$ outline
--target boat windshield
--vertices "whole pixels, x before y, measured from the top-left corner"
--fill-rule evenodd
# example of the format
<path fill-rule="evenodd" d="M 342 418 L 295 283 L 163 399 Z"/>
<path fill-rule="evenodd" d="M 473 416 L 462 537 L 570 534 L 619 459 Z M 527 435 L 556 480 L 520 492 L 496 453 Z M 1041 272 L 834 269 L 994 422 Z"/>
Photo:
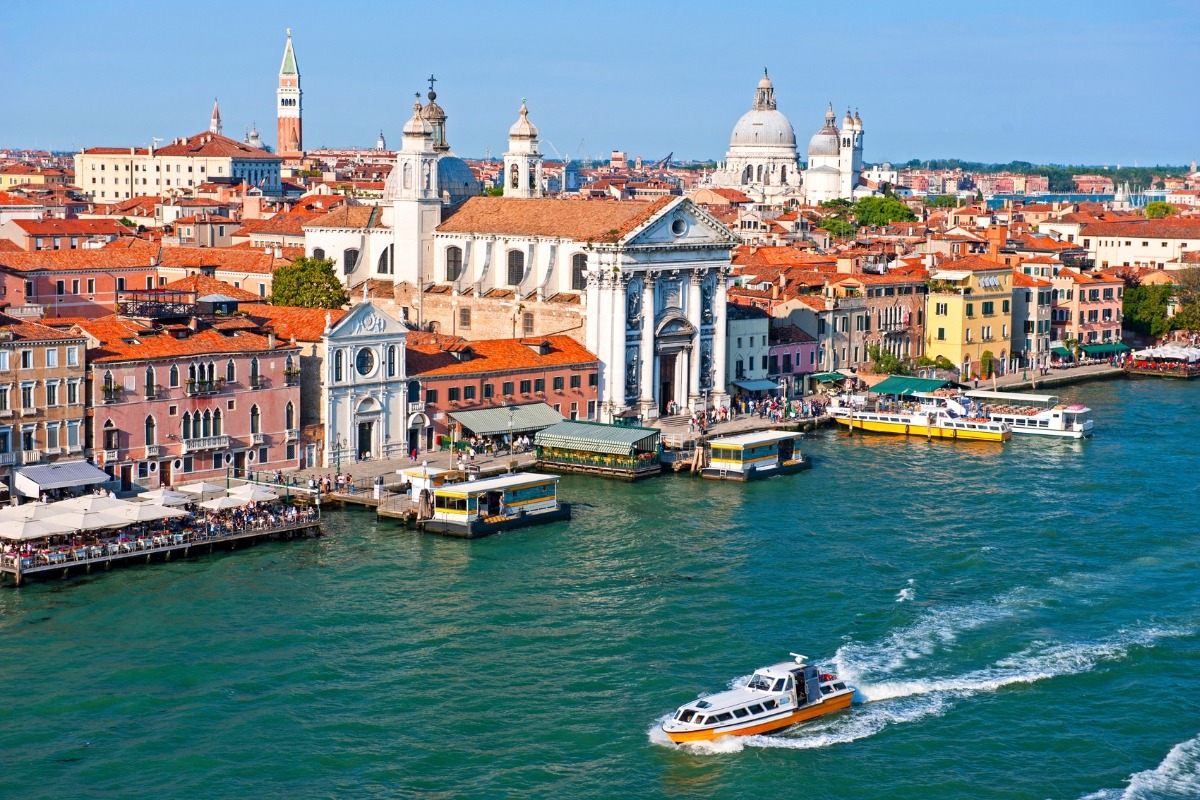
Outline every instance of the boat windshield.
<path fill-rule="evenodd" d="M 773 680 L 772 678 L 763 674 L 755 673 L 746 688 L 753 690 L 770 691 L 772 686 Z"/>

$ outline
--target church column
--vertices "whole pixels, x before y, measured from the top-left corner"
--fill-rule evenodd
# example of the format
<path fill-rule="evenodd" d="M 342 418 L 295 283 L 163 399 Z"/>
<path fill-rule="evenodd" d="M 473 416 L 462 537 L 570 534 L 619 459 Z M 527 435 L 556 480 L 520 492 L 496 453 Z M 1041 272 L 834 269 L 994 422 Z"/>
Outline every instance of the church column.
<path fill-rule="evenodd" d="M 714 403 L 718 400 L 723 403 L 728 403 L 728 390 L 726 386 L 727 328 L 727 304 L 728 272 L 726 267 L 716 270 L 716 281 L 713 305 L 713 320 L 712 339 L 714 372 L 713 379 L 713 391 Z"/>
<path fill-rule="evenodd" d="M 700 381 L 700 365 L 701 345 L 699 332 L 702 326 L 702 309 L 701 290 L 702 276 L 695 272 L 691 272 L 688 277 L 687 317 L 698 332 L 689 349 L 688 370 L 689 403 L 692 408 L 699 408 L 701 404 Z"/>
<path fill-rule="evenodd" d="M 655 408 L 655 393 L 657 365 L 654 353 L 655 274 L 648 272 L 643 275 L 641 304 L 642 326 L 639 357 L 641 366 L 639 397 L 644 415 L 651 409 Z"/>
<path fill-rule="evenodd" d="M 623 275 L 611 274 L 607 277 L 607 286 L 605 292 L 607 299 L 606 317 L 610 324 L 610 329 L 608 333 L 610 359 L 609 363 L 610 379 L 608 383 L 606 395 L 609 419 L 625 407 L 627 305 L 625 301 L 626 283 Z"/>

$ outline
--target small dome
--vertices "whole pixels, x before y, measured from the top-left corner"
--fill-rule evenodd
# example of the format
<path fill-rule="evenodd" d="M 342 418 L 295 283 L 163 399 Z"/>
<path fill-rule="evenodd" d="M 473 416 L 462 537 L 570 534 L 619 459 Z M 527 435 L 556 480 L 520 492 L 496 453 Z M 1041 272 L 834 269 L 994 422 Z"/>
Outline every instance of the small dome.
<path fill-rule="evenodd" d="M 840 151 L 838 131 L 829 127 L 824 127 L 811 137 L 808 147 L 808 156 L 838 156 Z"/>
<path fill-rule="evenodd" d="M 437 186 L 444 196 L 448 193 L 450 204 L 454 205 L 472 197 L 480 196 L 481 190 L 481 185 L 468 165 L 461 159 L 452 155 L 442 155 L 437 162 Z"/>
<path fill-rule="evenodd" d="M 538 130 L 534 124 L 528 119 L 528 110 L 523 99 L 519 114 L 519 118 L 510 129 L 509 134 L 510 139 L 536 139 L 538 135 Z"/>
<path fill-rule="evenodd" d="M 418 100 L 413 107 L 413 116 L 406 123 L 403 129 L 404 136 L 430 136 L 432 133 L 432 126 L 423 118 L 421 104 Z"/>
<path fill-rule="evenodd" d="M 785 115 L 774 109 L 752 110 L 743 115 L 736 124 L 731 135 L 730 146 L 796 146 L 796 139 L 794 129 Z"/>
<path fill-rule="evenodd" d="M 758 89 L 773 89 L 773 85 L 769 78 L 765 69 L 764 68 L 764 73 L 757 86 Z"/>

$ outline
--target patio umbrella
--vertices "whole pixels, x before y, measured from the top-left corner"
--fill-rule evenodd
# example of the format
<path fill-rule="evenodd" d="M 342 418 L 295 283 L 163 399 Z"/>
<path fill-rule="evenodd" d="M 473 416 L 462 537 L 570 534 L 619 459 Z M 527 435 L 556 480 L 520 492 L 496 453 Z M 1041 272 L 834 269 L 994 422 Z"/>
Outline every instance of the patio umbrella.
<path fill-rule="evenodd" d="M 10 506 L 0 509 L 0 520 L 21 520 L 44 519 L 62 513 L 63 509 L 58 508 L 56 504 L 35 503 L 24 504 L 17 506 Z"/>
<path fill-rule="evenodd" d="M 244 506 L 250 501 L 242 497 L 219 497 L 199 504 L 199 507 L 210 510 L 225 510 Z"/>
<path fill-rule="evenodd" d="M 267 488 L 250 484 L 245 484 L 228 491 L 228 496 L 251 501 L 268 501 L 277 499 L 279 494 Z"/>
<path fill-rule="evenodd" d="M 61 510 L 61 512 L 45 519 L 68 526 L 77 531 L 85 531 L 124 527 L 130 524 L 130 520 L 117 516 L 117 510 L 101 511 Z"/>
<path fill-rule="evenodd" d="M 139 494 L 138 498 L 163 506 L 170 506 L 181 505 L 190 502 L 191 498 L 184 494 L 165 488 L 160 488 L 152 491 Z"/>
<path fill-rule="evenodd" d="M 126 501 L 105 496 L 85 495 L 49 505 L 60 510 L 75 510 L 88 512 L 97 511 L 106 511 L 127 508 L 130 504 Z"/>
<path fill-rule="evenodd" d="M 188 484 L 178 487 L 178 491 L 186 493 L 199 495 L 223 493 L 225 491 L 225 487 L 208 483 L 203 481 Z"/>
<path fill-rule="evenodd" d="M 51 520 L 26 520 L 12 519 L 0 522 L 0 538 L 23 541 L 68 533 L 72 533 L 76 530 L 68 525 Z"/>
<path fill-rule="evenodd" d="M 132 504 L 127 508 L 113 511 L 114 516 L 120 516 L 131 522 L 142 522 L 159 520 L 174 517 L 187 517 L 187 512 L 152 503 Z"/>
<path fill-rule="evenodd" d="M 423 520 L 432 519 L 434 515 L 433 510 L 432 496 L 428 489 L 422 488 L 419 494 L 417 513 L 417 520 Z"/>

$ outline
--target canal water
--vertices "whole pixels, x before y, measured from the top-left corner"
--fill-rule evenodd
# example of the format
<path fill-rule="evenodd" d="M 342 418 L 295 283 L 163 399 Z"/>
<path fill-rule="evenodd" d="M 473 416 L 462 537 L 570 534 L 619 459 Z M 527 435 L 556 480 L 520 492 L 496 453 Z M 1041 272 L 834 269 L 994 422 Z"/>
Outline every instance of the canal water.
<path fill-rule="evenodd" d="M 5 694 L 0 732 L 0 797 L 216 797 L 879 798 L 1179 798 L 1200 796 L 1200 546 L 1195 513 L 1200 471 L 1200 385 L 1132 379 L 1063 390 L 1093 407 L 1100 435 L 1088 443 L 1018 439 L 1006 445 L 939 443 L 823 432 L 810 442 L 815 470 L 745 486 L 671 477 L 631 485 L 569 476 L 561 489 L 577 505 L 574 521 L 470 542 L 415 535 L 356 510 L 327 516 L 327 537 L 0 591 L 0 673 Z M 836 668 L 859 687 L 860 706 L 781 735 L 682 749 L 664 743 L 655 722 L 698 693 L 714 691 L 793 650 Z"/>

